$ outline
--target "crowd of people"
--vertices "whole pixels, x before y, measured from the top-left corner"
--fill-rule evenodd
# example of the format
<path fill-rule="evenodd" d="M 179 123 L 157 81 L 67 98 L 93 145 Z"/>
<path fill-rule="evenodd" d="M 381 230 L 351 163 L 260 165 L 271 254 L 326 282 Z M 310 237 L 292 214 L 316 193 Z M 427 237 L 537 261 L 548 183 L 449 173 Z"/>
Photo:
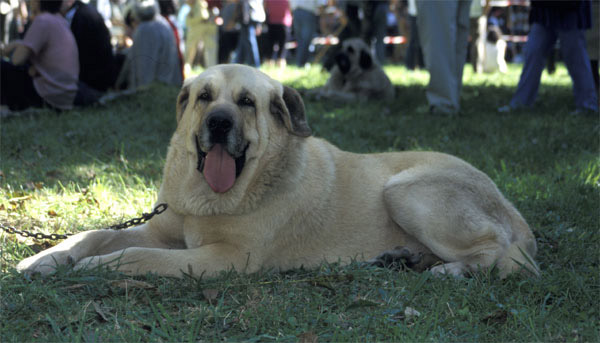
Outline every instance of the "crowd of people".
<path fill-rule="evenodd" d="M 425 68 L 431 74 L 427 94 L 431 113 L 452 114 L 460 111 L 460 93 L 464 63 L 469 62 L 477 72 L 506 72 L 506 58 L 524 62 L 523 74 L 514 98 L 502 111 L 508 111 L 532 104 L 536 94 L 540 74 L 552 52 L 555 41 L 560 39 L 562 56 L 573 80 L 577 109 L 598 111 L 597 80 L 597 54 L 586 55 L 584 32 L 592 26 L 590 0 L 563 1 L 566 5 L 557 6 L 555 1 L 531 1 L 531 20 L 523 20 L 524 10 L 506 13 L 503 8 L 489 8 L 489 1 L 363 0 L 26 0 L 0 0 L 2 53 L 1 88 L 2 104 L 15 111 L 33 106 L 46 106 L 61 110 L 95 103 L 109 90 L 134 90 L 156 81 L 179 87 L 195 65 L 209 66 L 232 62 L 258 67 L 263 63 L 285 67 L 288 62 L 303 67 L 310 63 L 320 63 L 329 71 L 333 66 L 339 45 L 326 44 L 316 49 L 312 40 L 318 36 L 344 41 L 359 36 L 367 42 L 379 64 L 404 62 L 408 69 Z M 507 33 L 530 34 L 527 46 L 503 39 Z M 397 45 L 385 44 L 384 36 L 406 36 L 409 44 Z"/>

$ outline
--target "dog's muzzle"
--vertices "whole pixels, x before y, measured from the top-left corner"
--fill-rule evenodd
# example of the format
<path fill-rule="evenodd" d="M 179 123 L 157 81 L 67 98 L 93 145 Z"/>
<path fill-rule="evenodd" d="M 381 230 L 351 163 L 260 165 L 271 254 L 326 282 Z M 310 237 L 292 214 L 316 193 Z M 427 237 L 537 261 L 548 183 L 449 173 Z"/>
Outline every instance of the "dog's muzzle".
<path fill-rule="evenodd" d="M 222 111 L 216 111 L 218 112 L 211 113 L 207 119 L 207 126 L 209 131 L 210 137 L 210 141 L 213 143 L 227 144 L 228 135 L 233 127 L 233 119 L 231 115 L 226 112 Z"/>
<path fill-rule="evenodd" d="M 223 193 L 228 191 L 232 187 L 244 168 L 246 157 L 246 152 L 249 145 L 246 145 L 241 152 L 234 152 L 230 147 L 230 135 L 233 134 L 234 124 L 232 117 L 227 113 L 220 110 L 209 115 L 206 121 L 206 129 L 205 134 L 209 134 L 210 148 L 206 151 L 202 150 L 200 137 L 196 135 L 196 144 L 198 159 L 197 170 L 203 174 L 206 181 L 214 192 L 219 193 Z"/>

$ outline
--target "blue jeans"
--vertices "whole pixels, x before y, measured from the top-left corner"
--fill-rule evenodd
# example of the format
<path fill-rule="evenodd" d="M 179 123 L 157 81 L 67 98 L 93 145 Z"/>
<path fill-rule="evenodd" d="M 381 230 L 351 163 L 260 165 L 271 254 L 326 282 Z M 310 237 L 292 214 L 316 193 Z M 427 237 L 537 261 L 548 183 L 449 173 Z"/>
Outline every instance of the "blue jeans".
<path fill-rule="evenodd" d="M 379 64 L 383 65 L 385 61 L 385 45 L 383 41 L 386 34 L 387 28 L 387 17 L 388 9 L 389 5 L 387 0 L 376 5 L 373 17 L 373 33 L 375 40 L 375 54 L 379 63 Z"/>
<path fill-rule="evenodd" d="M 307 10 L 300 8 L 298 8 L 293 11 L 293 26 L 295 38 L 297 42 L 296 55 L 296 63 L 299 67 L 303 67 L 308 61 L 310 56 L 309 53 L 309 48 L 313 38 L 316 34 L 317 28 L 317 16 L 313 13 Z"/>
<path fill-rule="evenodd" d="M 527 42 L 524 49 L 525 61 L 516 91 L 510 103 L 511 107 L 529 106 L 533 105 L 537 95 L 542 73 L 545 66 L 548 54 L 553 47 L 557 39 L 560 39 L 561 54 L 573 82 L 573 91 L 576 108 L 598 111 L 598 99 L 586 49 L 584 31 L 580 30 L 561 30 L 549 28 L 534 22 L 529 33 Z"/>
<path fill-rule="evenodd" d="M 252 22 L 246 25 L 242 25 L 239 36 L 237 46 L 235 52 L 234 63 L 246 64 L 255 67 L 260 67 L 260 59 L 257 41 L 256 36 L 256 23 Z"/>

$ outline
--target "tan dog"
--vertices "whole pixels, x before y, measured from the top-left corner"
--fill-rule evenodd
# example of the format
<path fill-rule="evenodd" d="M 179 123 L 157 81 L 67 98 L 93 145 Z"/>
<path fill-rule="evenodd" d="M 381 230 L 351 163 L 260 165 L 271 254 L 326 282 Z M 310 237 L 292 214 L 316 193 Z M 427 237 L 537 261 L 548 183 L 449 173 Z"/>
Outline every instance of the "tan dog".
<path fill-rule="evenodd" d="M 280 84 L 254 68 L 237 65 L 223 65 L 210 68 L 182 88 L 177 104 L 177 128 L 170 142 L 158 202 L 168 202 L 168 210 L 142 226 L 122 231 L 99 230 L 80 233 L 54 247 L 22 261 L 18 266 L 19 271 L 51 273 L 57 264 L 76 263 L 76 269 L 104 264 L 130 274 L 155 273 L 168 276 L 182 276 L 182 272 L 210 276 L 233 267 L 240 272 L 255 272 L 262 268 L 288 269 L 303 266 L 308 268 L 317 266 L 325 261 L 346 263 L 352 260 L 373 259 L 387 251 L 382 258 L 397 257 L 426 268 L 433 259 L 419 258 L 426 255 L 442 262 L 431 271 L 456 275 L 496 265 L 502 276 L 519 269 L 522 265 L 537 274 L 535 262 L 536 244 L 528 225 L 516 209 L 506 200 L 488 177 L 458 158 L 436 152 L 410 152 L 361 155 L 342 151 L 324 140 L 312 137 L 306 121 L 303 102 L 296 91 Z"/>
<path fill-rule="evenodd" d="M 372 56 L 369 48 L 363 40 L 358 38 L 346 39 L 342 44 L 342 49 L 335 57 L 336 64 L 331 70 L 330 77 L 325 85 L 321 88 L 309 93 L 309 95 L 318 99 L 324 98 L 339 101 L 345 101 L 388 100 L 393 99 L 395 92 L 391 82 L 381 67 Z"/>

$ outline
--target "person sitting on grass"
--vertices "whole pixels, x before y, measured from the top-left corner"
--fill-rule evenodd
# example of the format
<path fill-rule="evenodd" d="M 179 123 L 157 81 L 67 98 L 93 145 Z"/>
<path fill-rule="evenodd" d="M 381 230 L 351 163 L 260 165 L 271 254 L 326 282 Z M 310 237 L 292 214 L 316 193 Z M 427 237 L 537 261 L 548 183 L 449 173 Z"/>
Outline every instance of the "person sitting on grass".
<path fill-rule="evenodd" d="M 177 44 L 171 28 L 162 16 L 157 15 L 158 11 L 155 1 L 150 0 L 134 1 L 125 11 L 125 24 L 133 33 L 133 44 L 126 53 L 126 59 L 117 79 L 116 85 L 117 89 L 124 89 L 133 90 L 156 81 L 175 86 L 181 86 L 183 82 Z"/>
<path fill-rule="evenodd" d="M 111 43 L 111 36 L 102 16 L 93 5 L 86 4 L 79 0 L 63 0 L 64 5 L 61 11 L 69 23 L 78 47 L 80 69 L 79 80 L 96 91 L 100 95 L 114 85 L 118 71 L 116 66 Z"/>
<path fill-rule="evenodd" d="M 47 106 L 61 110 L 71 109 L 74 104 L 78 89 L 79 66 L 77 45 L 66 20 L 60 13 L 62 1 L 35 0 L 30 3 L 34 13 L 39 11 L 27 31 L 23 40 L 15 40 L 2 49 L 3 59 L 1 63 L 0 78 L 0 84 L 1 104 L 8 106 L 11 111 L 23 110 L 29 107 L 42 107 Z M 10 61 L 3 60 L 5 56 L 10 57 Z"/>

